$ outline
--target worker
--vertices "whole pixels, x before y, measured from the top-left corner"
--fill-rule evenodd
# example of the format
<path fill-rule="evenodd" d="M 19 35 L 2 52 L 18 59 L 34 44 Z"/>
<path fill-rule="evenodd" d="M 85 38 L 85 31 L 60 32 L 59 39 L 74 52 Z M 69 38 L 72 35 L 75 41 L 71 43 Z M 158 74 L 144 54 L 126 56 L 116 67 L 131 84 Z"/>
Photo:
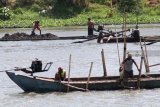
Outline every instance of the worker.
<path fill-rule="evenodd" d="M 133 68 L 132 70 L 133 62 L 137 68 L 138 71 L 140 71 L 137 64 L 134 60 L 133 58 L 132 60 L 132 55 L 130 54 L 128 54 L 128 56 L 121 64 L 120 72 L 124 71 L 123 77 L 126 78 L 133 78 Z"/>
<path fill-rule="evenodd" d="M 88 23 L 87 21 L 88 29 L 88 37 L 93 37 L 94 24 L 91 20 L 91 18 L 88 18 Z"/>
<path fill-rule="evenodd" d="M 61 67 L 60 68 L 59 66 L 58 71 L 55 75 L 55 80 L 64 81 L 66 78 L 66 74 L 65 70 Z"/>
<path fill-rule="evenodd" d="M 33 28 L 31 34 L 34 35 L 35 35 L 35 30 L 38 29 L 40 33 L 41 36 L 40 22 L 38 21 L 34 21 L 33 24 Z"/>

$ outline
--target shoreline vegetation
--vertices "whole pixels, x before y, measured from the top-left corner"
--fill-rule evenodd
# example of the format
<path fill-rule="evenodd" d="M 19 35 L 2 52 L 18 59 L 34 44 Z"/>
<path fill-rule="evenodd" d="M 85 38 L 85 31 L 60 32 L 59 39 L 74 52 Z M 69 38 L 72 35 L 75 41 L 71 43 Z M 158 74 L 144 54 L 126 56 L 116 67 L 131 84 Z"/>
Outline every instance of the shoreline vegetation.
<path fill-rule="evenodd" d="M 0 11 L 5 11 L 2 9 L 6 8 L 5 13 L 7 15 L 4 19 L 0 18 L 0 28 L 31 28 L 32 26 L 33 21 L 38 20 L 40 21 L 41 27 L 45 28 L 48 27 L 53 27 L 74 26 L 86 26 L 87 21 L 88 17 L 92 18 L 96 25 L 100 24 L 109 25 L 118 25 L 122 24 L 123 20 L 123 13 L 119 12 L 117 5 L 113 5 L 112 7 L 102 3 L 93 2 L 88 4 L 90 5 L 86 7 L 76 7 L 72 6 L 67 8 L 69 10 L 66 10 L 66 8 L 63 3 L 58 4 L 57 8 L 56 5 L 53 10 L 52 8 L 54 7 L 50 7 L 49 6 L 50 10 L 46 8 L 42 8 L 39 6 L 34 4 L 34 5 L 23 7 L 25 8 L 17 7 L 17 8 L 9 6 L 5 7 L 1 6 L 2 7 Z M 127 24 L 136 24 L 138 21 L 138 24 L 155 24 L 160 23 L 160 6 L 158 2 L 158 5 L 154 6 L 143 6 L 143 8 L 140 12 L 136 14 L 132 12 L 127 12 Z M 106 1 L 104 0 L 98 0 L 101 1 Z"/>

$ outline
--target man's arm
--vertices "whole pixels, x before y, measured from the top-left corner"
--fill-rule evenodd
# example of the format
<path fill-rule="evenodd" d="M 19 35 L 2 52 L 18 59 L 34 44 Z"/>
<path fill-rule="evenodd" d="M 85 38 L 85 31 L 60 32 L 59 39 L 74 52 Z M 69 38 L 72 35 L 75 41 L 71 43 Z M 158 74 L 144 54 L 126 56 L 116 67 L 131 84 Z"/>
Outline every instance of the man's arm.
<path fill-rule="evenodd" d="M 139 69 L 137 64 L 133 59 L 133 62 L 137 68 L 138 72 L 139 71 L 141 70 Z"/>
<path fill-rule="evenodd" d="M 122 71 L 124 68 L 124 64 L 127 60 L 127 58 L 124 60 L 123 61 L 120 65 L 120 70 Z"/>

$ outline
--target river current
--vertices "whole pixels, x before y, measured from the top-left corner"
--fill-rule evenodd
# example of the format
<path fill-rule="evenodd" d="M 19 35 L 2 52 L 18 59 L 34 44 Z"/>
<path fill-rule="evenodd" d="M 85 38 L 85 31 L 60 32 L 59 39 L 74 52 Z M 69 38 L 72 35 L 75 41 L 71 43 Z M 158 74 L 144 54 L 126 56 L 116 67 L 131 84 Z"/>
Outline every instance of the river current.
<path fill-rule="evenodd" d="M 107 44 L 97 44 L 95 40 L 82 43 L 77 43 L 73 44 L 72 42 L 79 41 L 81 40 L 51 40 L 47 41 L 46 40 L 42 41 L 16 41 L 0 42 L 0 71 L 11 69 L 14 69 L 14 67 L 30 67 L 32 61 L 36 58 L 40 59 L 43 63 L 52 62 L 54 63 L 48 72 L 34 74 L 38 76 L 53 77 L 59 66 L 63 67 L 67 72 L 69 68 L 69 56 L 72 55 L 71 62 L 71 77 L 87 77 L 89 72 L 91 62 L 93 62 L 93 67 L 92 71 L 91 76 L 103 76 L 103 70 L 101 56 L 101 50 L 103 49 L 104 51 L 107 70 L 107 75 L 119 75 L 119 70 L 118 72 L 119 64 L 118 53 L 117 48 L 117 44 L 113 43 Z M 0 107 L 76 107 L 118 107 L 159 107 L 160 97 L 160 89 L 144 90 L 129 90 L 107 91 L 73 92 L 65 93 L 61 93 L 57 92 L 38 94 L 40 93 L 25 93 L 14 83 L 13 83 L 5 73 L 6 72 L 1 72 L 0 81 Z M 82 36 L 87 35 L 86 27 L 82 26 L 83 27 L 74 27 L 52 28 L 42 28 L 42 33 L 47 33 L 47 32 L 55 34 L 59 36 Z M 147 45 L 149 63 L 150 65 L 160 63 L 160 43 L 156 43 L 148 46 Z M 151 25 L 140 25 L 140 30 L 141 36 L 149 36 L 160 35 L 160 24 L 153 24 Z M 127 43 L 127 51 L 133 54 L 133 58 L 134 58 L 138 65 L 140 65 L 140 58 L 141 52 L 139 43 Z M 11 33 L 21 32 L 30 33 L 31 29 L 22 28 L 18 29 L 0 29 L 0 38 L 6 33 L 13 34 Z M 160 73 L 160 67 L 158 66 L 150 68 L 151 73 Z M 120 59 L 122 62 L 123 52 L 123 43 L 119 43 Z M 117 26 L 117 31 L 120 31 L 120 26 L 110 25 L 105 27 L 108 29 L 113 29 Z M 134 65 L 134 74 L 139 74 Z M 142 73 L 145 73 L 145 69 L 143 65 Z M 133 24 L 128 27 L 133 29 Z M 20 73 L 19 71 L 15 73 Z"/>

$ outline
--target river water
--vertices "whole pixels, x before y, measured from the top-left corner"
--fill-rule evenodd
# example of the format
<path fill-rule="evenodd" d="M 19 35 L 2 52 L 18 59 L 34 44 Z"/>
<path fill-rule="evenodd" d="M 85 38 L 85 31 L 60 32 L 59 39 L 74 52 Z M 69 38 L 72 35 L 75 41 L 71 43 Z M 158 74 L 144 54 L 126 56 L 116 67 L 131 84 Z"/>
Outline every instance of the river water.
<path fill-rule="evenodd" d="M 117 45 L 112 43 L 113 44 L 97 44 L 95 40 L 82 43 L 73 44 L 71 43 L 80 40 L 55 40 L 47 41 L 16 41 L 0 42 L 0 70 L 12 69 L 15 67 L 30 67 L 31 61 L 38 57 L 43 63 L 50 62 L 54 62 L 52 66 L 48 72 L 35 74 L 35 75 L 49 77 L 53 77 L 59 66 L 63 67 L 67 72 L 69 68 L 69 56 L 72 55 L 71 66 L 71 77 L 79 77 L 88 76 L 90 65 L 93 61 L 93 67 L 92 71 L 91 76 L 103 76 L 103 71 L 101 57 L 101 50 L 104 49 L 105 58 L 106 62 L 107 70 L 107 75 L 119 75 L 118 69 L 119 67 L 119 63 L 117 51 Z M 81 107 L 118 107 L 159 107 L 160 97 L 160 89 L 144 90 L 131 90 L 109 91 L 100 91 L 80 92 L 60 93 L 58 92 L 38 94 L 40 93 L 24 93 L 17 85 L 12 82 L 4 72 L 2 72 L 0 78 L 0 107 L 76 107 L 74 106 Z M 75 36 L 86 35 L 86 27 L 82 26 L 83 27 L 75 27 L 53 28 L 48 28 L 42 29 L 42 33 L 47 33 L 47 32 L 55 34 L 59 36 Z M 159 63 L 160 59 L 160 43 L 155 43 L 155 44 L 147 46 L 149 61 L 150 65 L 154 64 Z M 141 36 L 160 35 L 160 24 L 153 24 L 151 25 L 140 25 Z M 138 65 L 140 65 L 140 56 L 141 54 L 140 49 L 140 45 L 137 43 L 127 43 L 127 51 L 133 54 L 133 58 L 134 58 Z M 0 33 L 1 37 L 6 33 L 10 33 L 21 32 L 30 33 L 31 29 L 0 29 Z M 151 73 L 159 73 L 160 70 L 159 67 L 150 67 Z M 122 60 L 123 52 L 123 43 L 119 43 L 120 56 Z M 117 32 L 121 26 L 110 25 L 105 28 L 114 29 L 114 27 L 117 27 Z M 138 73 L 134 65 L 134 74 L 138 74 Z M 143 73 L 145 73 L 144 65 L 143 67 Z M 130 25 L 129 27 L 131 28 L 134 26 Z M 19 71 L 15 73 L 20 73 Z"/>

